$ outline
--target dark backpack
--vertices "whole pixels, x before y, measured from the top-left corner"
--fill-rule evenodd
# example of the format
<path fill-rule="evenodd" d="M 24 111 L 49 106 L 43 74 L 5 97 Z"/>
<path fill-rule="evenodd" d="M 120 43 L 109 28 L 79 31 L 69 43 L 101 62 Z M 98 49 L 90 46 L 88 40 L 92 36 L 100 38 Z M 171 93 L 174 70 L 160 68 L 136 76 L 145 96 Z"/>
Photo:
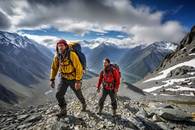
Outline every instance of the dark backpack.
<path fill-rule="evenodd" d="M 76 42 L 77 43 L 70 43 L 69 45 L 70 51 L 74 51 L 77 55 L 82 65 L 84 71 L 85 69 L 86 71 L 86 65 L 87 67 L 86 62 L 86 58 L 83 52 L 82 51 L 80 43 Z"/>
<path fill-rule="evenodd" d="M 84 54 L 85 53 L 82 53 L 81 49 L 81 45 L 78 43 L 70 43 L 69 45 L 69 49 L 67 50 L 65 55 L 61 55 L 60 53 L 56 54 L 58 55 L 58 57 L 60 64 L 62 60 L 65 56 L 66 57 L 71 61 L 69 62 L 73 65 L 72 61 L 70 57 L 70 52 L 72 51 L 76 53 L 80 61 L 84 71 L 85 69 L 86 71 L 86 58 Z"/>

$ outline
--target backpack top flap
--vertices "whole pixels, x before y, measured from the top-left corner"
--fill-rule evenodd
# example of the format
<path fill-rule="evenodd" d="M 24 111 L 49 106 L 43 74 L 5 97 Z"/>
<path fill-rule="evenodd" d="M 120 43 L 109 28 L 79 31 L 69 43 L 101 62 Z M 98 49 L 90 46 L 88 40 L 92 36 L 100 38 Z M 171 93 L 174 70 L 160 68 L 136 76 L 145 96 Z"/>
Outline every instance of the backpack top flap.
<path fill-rule="evenodd" d="M 80 43 L 76 42 L 73 42 L 69 44 L 70 48 L 71 48 L 76 51 L 80 51 L 81 53 L 82 49 Z"/>

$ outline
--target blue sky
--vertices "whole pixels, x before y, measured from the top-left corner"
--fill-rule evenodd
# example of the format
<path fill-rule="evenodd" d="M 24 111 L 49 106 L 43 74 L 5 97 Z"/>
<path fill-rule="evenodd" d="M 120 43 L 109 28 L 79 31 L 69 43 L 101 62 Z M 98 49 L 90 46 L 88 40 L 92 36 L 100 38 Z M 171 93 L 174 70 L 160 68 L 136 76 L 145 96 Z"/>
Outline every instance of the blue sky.
<path fill-rule="evenodd" d="M 139 6 L 143 4 L 144 5 L 151 7 L 151 9 L 155 11 L 156 10 L 161 10 L 166 12 L 166 14 L 163 21 L 172 20 L 176 20 L 180 22 L 183 25 L 189 30 L 195 23 L 195 19 L 194 15 L 195 9 L 195 1 L 193 0 L 134 0 L 132 1 L 134 6 Z"/>
<path fill-rule="evenodd" d="M 55 28 L 46 28 L 46 29 L 30 30 L 18 30 L 18 32 L 22 32 L 26 34 L 36 35 L 45 36 L 51 35 L 52 36 L 56 36 L 60 38 L 64 38 L 68 40 L 85 40 L 89 41 L 97 38 L 105 38 L 105 37 L 121 39 L 128 37 L 128 34 L 124 32 L 118 31 L 107 31 L 103 33 L 91 31 L 82 36 L 78 34 L 76 34 L 72 32 L 68 32 L 60 31 Z"/>
<path fill-rule="evenodd" d="M 21 34 L 29 37 L 40 43 L 44 43 L 46 46 L 56 42 L 56 40 L 63 38 L 64 39 L 72 41 L 77 40 L 88 40 L 88 41 L 101 39 L 101 41 L 113 42 L 118 45 L 124 45 L 127 47 L 137 44 L 145 43 L 148 44 L 153 42 L 165 40 L 166 41 L 179 42 L 186 33 L 192 27 L 195 22 L 193 15 L 194 10 L 193 5 L 195 5 L 193 0 L 127 0 L 70 0 L 72 1 L 66 0 L 22 0 L 18 1 L 11 0 L 7 1 L 0 1 L 0 18 L 2 19 L 0 23 L 0 29 Z"/>

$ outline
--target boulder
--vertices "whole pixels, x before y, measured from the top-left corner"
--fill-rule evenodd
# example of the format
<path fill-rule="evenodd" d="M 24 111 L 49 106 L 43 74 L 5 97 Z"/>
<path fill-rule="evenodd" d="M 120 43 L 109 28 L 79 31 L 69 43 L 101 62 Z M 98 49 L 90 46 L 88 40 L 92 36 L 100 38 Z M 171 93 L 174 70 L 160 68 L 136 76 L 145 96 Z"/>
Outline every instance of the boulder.
<path fill-rule="evenodd" d="M 189 121 L 191 118 L 190 114 L 187 113 L 183 111 L 178 109 L 174 109 L 166 108 L 167 109 L 162 109 L 158 111 L 156 111 L 156 114 L 166 120 L 175 121 Z"/>
<path fill-rule="evenodd" d="M 25 120 L 24 122 L 37 122 L 38 121 L 43 117 L 39 114 L 36 114 L 32 115 Z"/>

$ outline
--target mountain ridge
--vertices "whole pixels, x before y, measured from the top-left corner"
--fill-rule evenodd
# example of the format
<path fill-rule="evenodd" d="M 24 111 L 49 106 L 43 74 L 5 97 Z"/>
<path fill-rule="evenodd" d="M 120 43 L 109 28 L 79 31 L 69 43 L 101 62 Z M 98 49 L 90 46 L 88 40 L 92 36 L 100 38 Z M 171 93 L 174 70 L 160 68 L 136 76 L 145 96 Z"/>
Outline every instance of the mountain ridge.
<path fill-rule="evenodd" d="M 43 91 L 48 88 L 46 86 L 42 86 L 43 84 L 47 84 L 48 78 L 48 74 L 49 72 L 53 54 L 52 54 L 50 50 L 42 45 L 39 44 L 34 41 L 29 39 L 26 37 L 21 36 L 15 33 L 12 33 L 0 31 L 0 45 L 1 49 L 0 54 L 0 84 L 5 93 L 3 93 L 2 92 L 2 96 L 5 96 L 5 99 L 9 99 L 11 100 L 7 102 L 12 104 L 24 102 L 26 96 L 26 98 L 33 97 L 33 93 L 37 96 L 36 91 Z M 6 93 L 13 93 L 16 97 L 17 101 L 12 102 L 12 96 Z M 40 82 L 42 85 L 39 86 Z M 36 90 L 36 89 L 40 89 L 41 90 Z"/>
<path fill-rule="evenodd" d="M 195 55 L 195 32 L 195 26 L 193 26 L 191 30 L 181 41 L 179 45 L 176 49 L 176 50 L 166 56 L 157 69 L 156 69 L 150 74 L 145 77 L 144 80 L 138 82 L 136 85 L 148 92 L 155 94 L 158 94 L 170 96 L 177 96 L 182 98 L 182 95 L 185 99 L 185 96 L 189 96 L 194 97 L 195 93 L 194 85 L 195 83 Z"/>

